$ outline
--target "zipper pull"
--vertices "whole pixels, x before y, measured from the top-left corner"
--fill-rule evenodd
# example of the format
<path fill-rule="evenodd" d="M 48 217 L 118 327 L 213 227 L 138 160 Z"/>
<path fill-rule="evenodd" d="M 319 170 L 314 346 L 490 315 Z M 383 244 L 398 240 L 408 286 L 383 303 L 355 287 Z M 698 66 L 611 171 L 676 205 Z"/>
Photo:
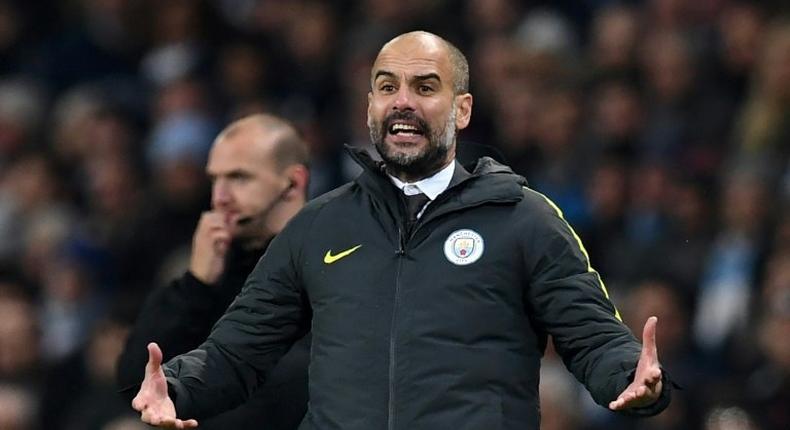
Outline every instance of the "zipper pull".
<path fill-rule="evenodd" d="M 399 243 L 398 248 L 396 251 L 396 255 L 400 256 L 404 256 L 405 255 L 405 251 L 404 240 L 405 240 L 402 227 L 398 227 L 398 233 Z"/>

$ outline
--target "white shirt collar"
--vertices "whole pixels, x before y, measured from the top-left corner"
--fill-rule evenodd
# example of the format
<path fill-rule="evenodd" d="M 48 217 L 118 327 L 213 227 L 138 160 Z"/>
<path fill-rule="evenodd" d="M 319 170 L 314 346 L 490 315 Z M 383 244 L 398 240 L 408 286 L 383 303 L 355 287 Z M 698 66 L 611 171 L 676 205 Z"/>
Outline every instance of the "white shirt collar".
<path fill-rule="evenodd" d="M 437 196 L 447 189 L 453 176 L 455 168 L 455 161 L 452 161 L 445 167 L 433 175 L 413 183 L 405 183 L 394 176 L 387 174 L 394 184 L 407 195 L 414 195 L 423 192 L 431 201 L 435 200 Z"/>

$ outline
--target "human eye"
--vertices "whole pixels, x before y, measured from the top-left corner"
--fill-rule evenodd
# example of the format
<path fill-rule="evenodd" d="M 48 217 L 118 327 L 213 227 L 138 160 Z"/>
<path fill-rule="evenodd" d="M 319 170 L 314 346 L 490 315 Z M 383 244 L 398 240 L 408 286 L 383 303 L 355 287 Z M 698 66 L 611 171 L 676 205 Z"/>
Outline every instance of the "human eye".
<path fill-rule="evenodd" d="M 228 175 L 228 179 L 232 182 L 237 183 L 243 183 L 247 182 L 251 179 L 251 175 L 245 172 L 233 172 Z"/>
<path fill-rule="evenodd" d="M 391 93 L 395 91 L 395 87 L 392 83 L 388 83 L 386 82 L 379 85 L 379 91 L 383 93 Z"/>
<path fill-rule="evenodd" d="M 433 93 L 434 89 L 432 85 L 426 84 L 420 84 L 418 88 L 419 92 L 424 95 L 428 95 Z"/>

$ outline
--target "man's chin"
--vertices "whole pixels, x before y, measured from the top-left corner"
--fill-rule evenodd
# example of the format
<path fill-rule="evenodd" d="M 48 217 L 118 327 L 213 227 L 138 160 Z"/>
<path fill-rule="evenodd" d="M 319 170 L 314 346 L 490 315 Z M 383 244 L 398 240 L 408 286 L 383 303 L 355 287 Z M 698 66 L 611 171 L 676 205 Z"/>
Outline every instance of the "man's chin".
<path fill-rule="evenodd" d="M 232 242 L 239 248 L 247 250 L 262 248 L 265 244 L 263 236 L 260 232 L 256 232 L 251 229 L 243 229 L 235 233 Z"/>
<path fill-rule="evenodd" d="M 399 178 L 408 182 L 412 182 L 429 176 L 441 168 L 445 160 L 443 154 L 427 154 L 422 153 L 410 156 L 403 154 L 396 155 L 390 154 L 386 157 L 382 156 L 389 173 Z"/>
<path fill-rule="evenodd" d="M 389 167 L 401 169 L 408 169 L 420 160 L 420 153 L 415 151 L 416 152 L 399 151 L 389 151 L 385 154 L 382 154 L 382 158 Z"/>
<path fill-rule="evenodd" d="M 384 141 L 384 149 L 386 153 L 384 158 L 399 164 L 409 164 L 415 160 L 419 159 L 424 153 L 428 144 L 427 140 L 417 139 L 389 139 L 389 138 Z"/>

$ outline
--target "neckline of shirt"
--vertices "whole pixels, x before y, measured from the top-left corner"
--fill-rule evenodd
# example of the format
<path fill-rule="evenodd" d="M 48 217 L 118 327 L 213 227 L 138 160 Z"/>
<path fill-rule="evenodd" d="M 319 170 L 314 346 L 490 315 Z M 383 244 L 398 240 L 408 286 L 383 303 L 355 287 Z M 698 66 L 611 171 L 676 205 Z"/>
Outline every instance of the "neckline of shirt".
<path fill-rule="evenodd" d="M 412 183 L 407 183 L 402 181 L 393 175 L 387 174 L 396 187 L 398 187 L 405 195 L 409 196 L 423 193 L 432 201 L 448 188 L 453 176 L 455 168 L 454 160 L 433 175 Z"/>

